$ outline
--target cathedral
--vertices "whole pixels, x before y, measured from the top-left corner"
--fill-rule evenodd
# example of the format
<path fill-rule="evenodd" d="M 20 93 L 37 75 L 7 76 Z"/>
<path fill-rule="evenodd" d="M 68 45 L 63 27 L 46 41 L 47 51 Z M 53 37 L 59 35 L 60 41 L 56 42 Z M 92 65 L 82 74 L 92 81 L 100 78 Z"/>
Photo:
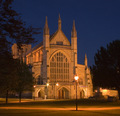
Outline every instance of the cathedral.
<path fill-rule="evenodd" d="M 75 26 L 75 21 L 73 21 L 73 25 L 71 33 L 71 44 L 65 35 L 62 30 L 61 19 L 59 14 L 58 23 L 58 27 L 57 31 L 50 35 L 48 24 L 47 17 L 46 18 L 43 33 L 43 41 L 31 49 L 31 45 L 24 45 L 23 47 L 24 53 L 23 58 L 26 63 L 27 64 L 32 66 L 32 69 L 33 75 L 35 79 L 34 91 L 31 95 L 35 98 L 46 99 L 75 99 L 76 97 L 76 89 L 77 91 L 77 97 L 78 99 L 87 98 L 91 96 L 92 96 L 93 92 L 92 77 L 91 79 L 90 69 L 88 68 L 87 61 L 87 56 L 85 55 L 84 65 L 80 64 L 77 63 L 77 32 Z M 12 52 L 13 50 L 14 58 L 17 54 L 15 48 L 16 48 L 16 44 L 15 43 L 12 47 Z M 78 78 L 77 82 L 76 81 L 74 77 L 76 76 L 77 74 Z M 76 82 L 77 83 L 77 87 L 76 84 Z"/>

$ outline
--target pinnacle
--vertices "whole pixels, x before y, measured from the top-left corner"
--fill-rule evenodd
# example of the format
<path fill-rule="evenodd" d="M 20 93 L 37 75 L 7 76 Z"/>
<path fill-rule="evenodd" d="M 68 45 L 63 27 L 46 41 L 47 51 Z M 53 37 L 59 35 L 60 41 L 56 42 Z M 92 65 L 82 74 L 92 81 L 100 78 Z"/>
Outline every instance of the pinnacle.
<path fill-rule="evenodd" d="M 87 56 L 85 52 L 85 57 L 87 60 Z"/>
<path fill-rule="evenodd" d="M 48 25 L 47 16 L 46 17 L 44 29 L 44 35 L 49 35 L 49 29 Z"/>
<path fill-rule="evenodd" d="M 88 63 L 87 62 L 87 56 L 85 52 L 85 59 L 84 63 L 85 61 L 85 65 L 86 67 Z"/>
<path fill-rule="evenodd" d="M 58 24 L 58 30 L 61 30 L 61 18 L 59 13 Z"/>
<path fill-rule="evenodd" d="M 71 35 L 73 37 L 77 37 L 77 32 L 75 26 L 75 20 L 73 20 L 73 25 Z"/>
<path fill-rule="evenodd" d="M 61 21 L 61 18 L 59 13 L 59 19 L 57 20 Z"/>

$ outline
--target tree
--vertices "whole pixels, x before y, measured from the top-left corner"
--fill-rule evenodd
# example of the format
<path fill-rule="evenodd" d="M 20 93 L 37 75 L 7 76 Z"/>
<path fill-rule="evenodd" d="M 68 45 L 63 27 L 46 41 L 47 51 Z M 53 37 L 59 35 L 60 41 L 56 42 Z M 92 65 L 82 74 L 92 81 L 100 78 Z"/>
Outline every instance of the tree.
<path fill-rule="evenodd" d="M 106 48 L 102 47 L 98 51 L 95 55 L 94 60 L 95 58 L 95 65 L 92 66 L 91 69 L 93 76 L 93 85 L 95 86 L 111 88 L 116 88 L 118 90 L 119 94 L 120 97 L 120 40 L 116 40 L 108 44 Z"/>
<path fill-rule="evenodd" d="M 6 96 L 6 103 L 8 103 L 8 96 L 10 92 L 17 92 L 19 95 L 19 102 L 21 102 L 21 96 L 23 91 L 32 91 L 33 89 L 34 79 L 32 75 L 32 73 L 29 68 L 29 66 L 28 66 L 24 63 L 17 59 L 16 60 L 11 58 L 11 59 L 7 57 L 8 59 L 7 66 L 6 66 L 3 64 L 1 64 L 0 73 L 0 92 L 1 90 L 0 94 L 1 93 Z M 5 66 L 4 68 L 2 67 Z M 10 67 L 12 68 L 7 68 Z"/>
<path fill-rule="evenodd" d="M 7 53 L 5 54 L 7 55 L 2 55 L 0 58 L 0 93 L 6 96 L 6 104 L 8 101 L 8 96 L 9 92 L 13 91 L 13 87 L 14 89 L 16 85 L 16 74 L 15 76 L 16 72 L 16 69 L 14 61 L 11 54 Z M 9 67 L 11 68 L 8 68 Z"/>
<path fill-rule="evenodd" d="M 16 68 L 17 72 L 17 78 L 15 90 L 18 94 L 19 92 L 19 102 L 21 102 L 21 96 L 23 91 L 32 91 L 33 89 L 34 79 L 32 75 L 33 75 L 29 68 L 29 66 L 28 66 L 24 63 L 18 60 L 16 64 L 17 64 Z"/>
<path fill-rule="evenodd" d="M 34 38 L 33 37 L 34 34 L 39 34 L 40 32 L 39 33 L 39 28 L 34 28 L 31 26 L 27 27 L 25 22 L 22 21 L 20 14 L 19 14 L 14 10 L 12 9 L 11 5 L 13 1 L 14 0 L 0 0 L 0 39 L 2 38 L 6 39 L 6 41 L 12 40 L 10 42 L 14 41 L 15 42 L 19 45 L 18 46 L 19 48 L 21 44 L 26 43 L 26 44 L 35 42 Z M 9 40 L 8 38 L 9 36 Z"/>
<path fill-rule="evenodd" d="M 0 44 L 4 44 L 2 45 L 2 51 L 0 48 L 0 52 L 7 49 L 3 49 L 4 48 L 10 48 L 8 49 L 6 50 L 10 52 L 11 52 L 10 46 L 14 43 L 17 43 L 18 47 L 18 50 L 22 52 L 21 48 L 22 44 L 36 43 L 34 42 L 36 42 L 34 37 L 33 36 L 37 34 L 40 34 L 40 28 L 34 28 L 31 26 L 26 26 L 26 23 L 21 19 L 21 15 L 16 12 L 16 11 L 12 9 L 11 5 L 14 0 L 0 0 Z M 3 46 L 4 45 L 6 46 Z"/>
<path fill-rule="evenodd" d="M 4 55 L 2 54 L 1 53 L 11 52 L 11 49 L 10 48 L 13 43 L 17 43 L 18 47 L 18 50 L 22 52 L 21 48 L 22 44 L 36 43 L 34 42 L 36 42 L 34 37 L 33 36 L 37 34 L 40 34 L 40 28 L 34 28 L 31 26 L 26 26 L 26 23 L 23 21 L 22 20 L 20 14 L 19 14 L 14 10 L 12 9 L 11 5 L 14 0 L 0 0 L 0 51 L 0 55 Z"/>
<path fill-rule="evenodd" d="M 2 93 L 3 91 L 7 91 L 6 94 L 6 101 L 7 103 L 8 93 L 9 91 L 14 90 L 11 88 L 15 88 L 12 86 L 15 85 L 14 80 L 17 78 L 15 74 L 17 73 L 15 67 L 16 64 L 14 63 L 17 62 L 13 60 L 11 52 L 11 46 L 13 43 L 17 43 L 18 47 L 18 51 L 19 50 L 22 52 L 21 48 L 22 44 L 27 44 L 36 42 L 33 36 L 35 35 L 33 34 L 37 34 L 41 33 L 38 31 L 41 29 L 37 28 L 33 28 L 32 26 L 26 26 L 26 23 L 23 21 L 22 20 L 20 14 L 19 14 L 14 10 L 12 9 L 11 5 L 13 1 L 14 0 L 0 0 L 0 91 L 2 88 Z"/>

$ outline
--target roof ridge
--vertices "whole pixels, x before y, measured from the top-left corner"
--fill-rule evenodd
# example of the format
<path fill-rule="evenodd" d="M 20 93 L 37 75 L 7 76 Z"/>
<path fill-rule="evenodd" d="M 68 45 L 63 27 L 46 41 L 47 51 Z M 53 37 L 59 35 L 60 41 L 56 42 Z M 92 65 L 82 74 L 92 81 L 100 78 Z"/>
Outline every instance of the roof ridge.
<path fill-rule="evenodd" d="M 29 51 L 25 54 L 28 54 L 32 52 L 43 45 L 43 41 L 41 42 L 35 46 Z"/>

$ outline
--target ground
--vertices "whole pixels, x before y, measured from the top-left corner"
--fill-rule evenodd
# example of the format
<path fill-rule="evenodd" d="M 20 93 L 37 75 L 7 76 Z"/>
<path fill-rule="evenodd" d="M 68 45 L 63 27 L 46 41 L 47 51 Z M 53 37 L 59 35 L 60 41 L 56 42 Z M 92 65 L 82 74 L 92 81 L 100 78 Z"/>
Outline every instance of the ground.
<path fill-rule="evenodd" d="M 78 111 L 75 111 L 75 100 L 40 100 L 42 101 L 26 100 L 27 99 L 22 100 L 22 103 L 18 103 L 18 99 L 9 99 L 9 103 L 7 104 L 5 104 L 5 100 L 4 99 L 0 99 L 0 116 L 42 116 L 40 115 L 45 116 L 64 116 L 68 115 L 73 116 L 108 116 L 120 116 L 120 101 L 114 102 L 103 101 L 87 100 L 78 100 Z"/>

